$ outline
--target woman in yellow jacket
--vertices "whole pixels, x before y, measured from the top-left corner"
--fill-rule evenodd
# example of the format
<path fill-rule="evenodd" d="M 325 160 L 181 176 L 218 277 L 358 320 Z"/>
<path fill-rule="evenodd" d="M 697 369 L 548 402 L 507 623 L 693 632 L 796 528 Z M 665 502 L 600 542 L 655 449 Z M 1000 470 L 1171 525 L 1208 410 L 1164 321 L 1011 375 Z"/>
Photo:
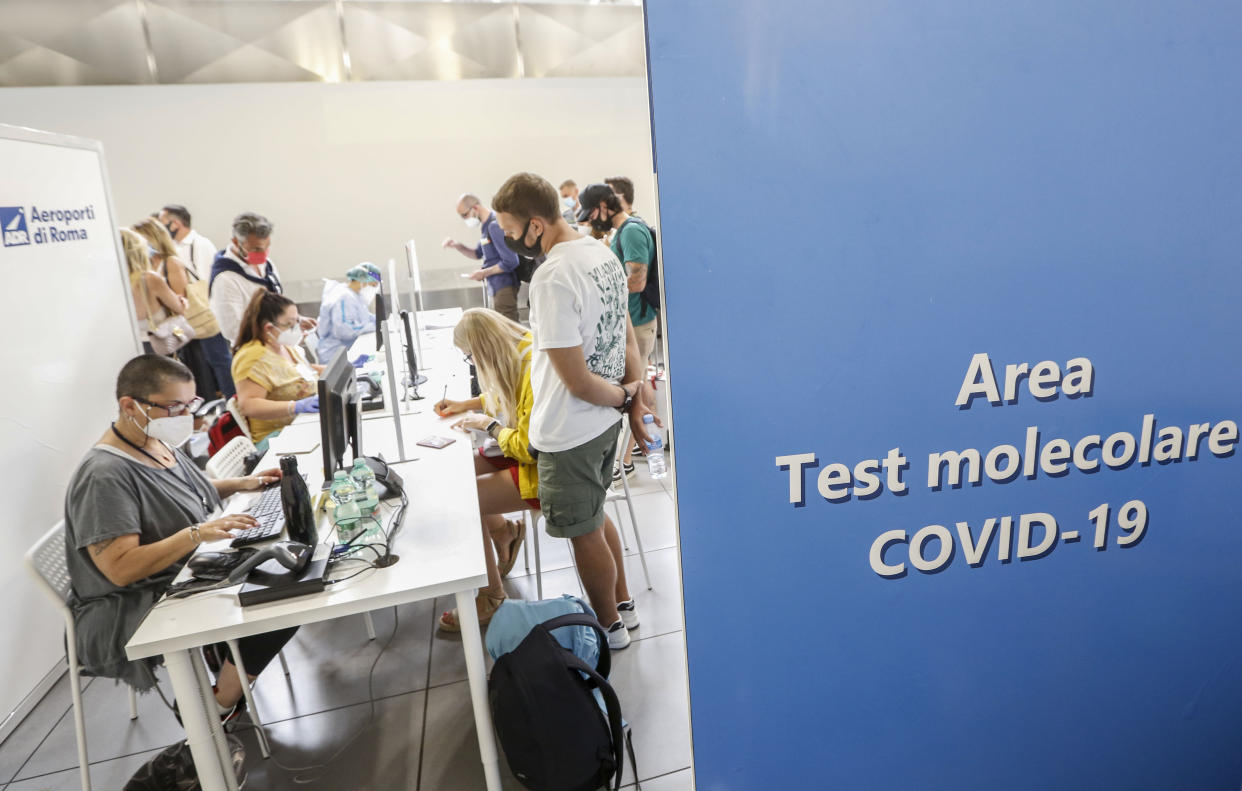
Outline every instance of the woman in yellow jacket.
<path fill-rule="evenodd" d="M 502 515 L 526 509 L 539 510 L 537 464 L 529 449 L 529 423 L 533 402 L 530 373 L 533 339 L 530 331 L 491 309 L 474 308 L 465 311 L 454 331 L 454 344 L 475 364 L 482 393 L 479 398 L 466 401 L 442 400 L 433 407 L 441 417 L 467 412 L 454 426 L 488 432 L 504 455 L 488 456 L 481 452 L 475 459 L 479 504 L 485 533 L 484 540 L 488 572 L 488 587 L 480 591 L 475 602 L 481 624 L 486 624 L 506 597 L 500 580 L 511 570 L 524 537 L 524 522 L 506 520 Z M 439 627 L 447 631 L 460 631 L 455 610 L 441 615 Z"/>

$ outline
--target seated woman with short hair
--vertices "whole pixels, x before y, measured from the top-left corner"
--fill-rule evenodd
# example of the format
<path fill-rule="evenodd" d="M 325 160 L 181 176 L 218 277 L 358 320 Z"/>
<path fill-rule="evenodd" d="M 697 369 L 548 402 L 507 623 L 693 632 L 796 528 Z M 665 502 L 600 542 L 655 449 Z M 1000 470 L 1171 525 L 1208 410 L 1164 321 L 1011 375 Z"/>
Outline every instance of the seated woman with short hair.
<path fill-rule="evenodd" d="M 252 297 L 245 311 L 233 353 L 232 374 L 237 393 L 237 406 L 249 425 L 252 441 L 257 444 L 273 433 L 292 423 L 297 414 L 318 413 L 317 381 L 325 367 L 309 363 L 298 347 L 303 337 L 297 305 L 285 296 L 260 289 Z"/>
<path fill-rule="evenodd" d="M 129 639 L 200 542 L 229 538 L 232 530 L 255 526 L 255 519 L 243 513 L 211 518 L 223 498 L 240 491 L 253 491 L 281 480 L 278 468 L 243 478 L 209 480 L 178 447 L 193 431 L 193 408 L 200 402 L 190 370 L 172 358 L 149 354 L 134 358 L 121 369 L 116 388 L 119 416 L 82 461 L 70 480 L 65 501 L 65 534 L 68 569 L 73 586 L 69 604 L 74 614 L 78 653 L 85 674 L 117 678 L 144 692 L 156 685 L 152 667 L 161 659 L 129 661 L 124 650 Z M 238 640 L 248 674 L 258 674 L 295 632 L 294 628 Z M 219 671 L 215 696 L 223 717 L 233 710 L 243 694 L 234 662 L 225 660 Z"/>

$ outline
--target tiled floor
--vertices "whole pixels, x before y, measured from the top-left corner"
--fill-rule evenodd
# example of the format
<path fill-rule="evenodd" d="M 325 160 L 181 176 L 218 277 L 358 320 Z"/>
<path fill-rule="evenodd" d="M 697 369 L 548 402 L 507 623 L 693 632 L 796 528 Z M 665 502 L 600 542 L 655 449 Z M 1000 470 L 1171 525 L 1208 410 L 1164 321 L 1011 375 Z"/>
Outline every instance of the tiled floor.
<path fill-rule="evenodd" d="M 285 650 L 293 675 L 284 678 L 275 662 L 260 679 L 255 691 L 274 751 L 273 760 L 262 760 L 253 733 L 240 734 L 247 747 L 248 789 L 419 789 L 423 791 L 471 791 L 484 788 L 460 638 L 436 632 L 435 619 L 451 603 L 443 600 L 398 607 L 395 633 L 393 610 L 374 613 L 378 639 L 368 642 L 361 617 L 304 626 Z M 614 657 L 612 680 L 632 728 L 640 777 L 646 791 L 685 791 L 693 787 L 681 599 L 671 482 L 648 480 L 642 463 L 634 480 L 634 500 L 653 588 L 647 592 L 624 504 L 620 504 L 629 545 L 626 563 L 631 588 L 638 598 L 642 623 L 631 646 Z M 95 790 L 119 789 L 138 767 L 164 746 L 181 737 L 181 729 L 156 695 L 141 697 L 139 719 L 129 721 L 125 690 L 108 680 L 90 680 L 84 694 L 92 777 Z M 0 791 L 71 791 L 80 787 L 67 679 L 62 679 L 36 709 L 0 747 Z M 544 536 L 540 542 L 545 599 L 566 592 L 581 595 L 565 541 Z M 535 598 L 535 583 L 520 558 L 506 584 L 511 596 Z M 506 790 L 520 788 L 501 759 Z M 369 679 L 369 670 L 390 635 L 391 641 Z"/>

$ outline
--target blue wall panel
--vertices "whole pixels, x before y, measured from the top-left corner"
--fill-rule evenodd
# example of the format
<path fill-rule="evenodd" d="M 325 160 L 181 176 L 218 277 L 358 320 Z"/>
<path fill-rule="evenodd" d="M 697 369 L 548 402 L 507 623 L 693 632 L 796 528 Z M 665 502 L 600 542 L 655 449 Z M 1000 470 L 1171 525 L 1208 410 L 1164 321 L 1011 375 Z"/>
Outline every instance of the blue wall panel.
<path fill-rule="evenodd" d="M 780 0 L 745 2 L 649 2 L 647 13 L 673 403 L 696 773 L 699 788 L 1237 788 L 1241 776 L 1242 654 L 1238 458 L 1201 447 L 1197 459 L 929 490 L 928 453 L 1023 443 L 1027 426 L 1039 426 L 1042 440 L 1139 431 L 1146 413 L 1159 427 L 1238 420 L 1242 378 L 1236 320 L 1242 275 L 1242 7 L 1232 2 L 851 2 Z M 1047 511 L 1081 540 L 1059 540 L 1044 557 L 1001 563 L 996 538 L 977 567 L 968 566 L 959 541 L 943 570 L 884 579 L 868 563 L 872 544 L 883 532 L 968 522 L 976 535 L 985 518 Z M 1095 374 L 1090 397 L 1036 400 L 1023 383 L 1015 404 L 954 406 L 973 354 L 987 352 L 1001 377 L 1006 364 L 1090 358 Z M 829 503 L 815 488 L 824 466 L 882 457 L 897 446 L 909 460 L 908 493 Z M 1144 502 L 1150 518 L 1141 542 L 1119 546 L 1116 510 L 1131 499 Z M 814 452 L 819 465 L 805 470 L 805 505 L 789 504 L 789 475 L 775 458 Z M 1096 551 L 1089 511 L 1106 502 L 1114 509 L 1105 549 Z M 894 544 L 883 557 L 909 565 L 904 544 Z"/>

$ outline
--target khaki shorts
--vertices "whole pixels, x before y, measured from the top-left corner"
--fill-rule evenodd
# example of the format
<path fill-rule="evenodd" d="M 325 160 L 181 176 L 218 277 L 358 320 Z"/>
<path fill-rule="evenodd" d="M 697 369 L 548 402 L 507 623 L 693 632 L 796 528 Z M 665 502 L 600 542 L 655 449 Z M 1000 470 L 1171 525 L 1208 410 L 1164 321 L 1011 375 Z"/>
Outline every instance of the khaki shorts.
<path fill-rule="evenodd" d="M 658 322 L 655 319 L 645 324 L 634 327 L 641 362 L 645 367 L 649 362 L 656 340 Z"/>
<path fill-rule="evenodd" d="M 493 309 L 498 312 L 514 321 L 518 321 L 517 292 L 517 288 L 513 286 L 507 286 L 496 291 L 492 298 Z"/>
<path fill-rule="evenodd" d="M 579 446 L 560 452 L 540 452 L 538 458 L 539 494 L 548 534 L 554 537 L 573 538 L 591 533 L 603 525 L 605 496 L 612 479 L 612 469 L 617 445 L 620 420 L 593 439 Z"/>

